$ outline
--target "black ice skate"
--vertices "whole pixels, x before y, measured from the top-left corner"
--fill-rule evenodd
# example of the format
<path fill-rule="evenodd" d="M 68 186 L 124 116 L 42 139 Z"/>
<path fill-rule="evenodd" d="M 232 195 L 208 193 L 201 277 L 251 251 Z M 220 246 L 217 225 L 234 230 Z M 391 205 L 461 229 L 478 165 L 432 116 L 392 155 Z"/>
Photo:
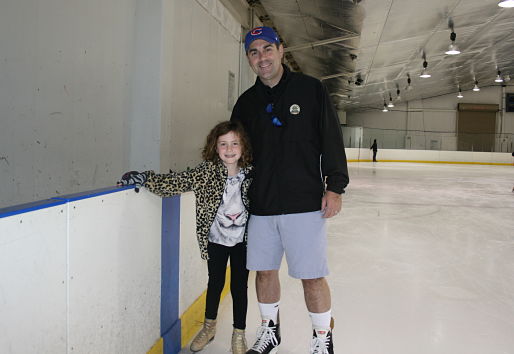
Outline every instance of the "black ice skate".
<path fill-rule="evenodd" d="M 273 354 L 277 353 L 279 344 L 281 340 L 280 333 L 280 323 L 274 324 L 273 320 L 269 319 L 263 319 L 260 327 L 257 332 L 257 336 L 255 344 L 252 347 L 246 354 Z"/>
<path fill-rule="evenodd" d="M 332 318 L 330 328 L 314 328 L 313 333 L 313 337 L 311 341 L 311 349 L 310 354 L 334 354 L 333 344 L 332 331 L 334 324 L 334 322 Z"/>

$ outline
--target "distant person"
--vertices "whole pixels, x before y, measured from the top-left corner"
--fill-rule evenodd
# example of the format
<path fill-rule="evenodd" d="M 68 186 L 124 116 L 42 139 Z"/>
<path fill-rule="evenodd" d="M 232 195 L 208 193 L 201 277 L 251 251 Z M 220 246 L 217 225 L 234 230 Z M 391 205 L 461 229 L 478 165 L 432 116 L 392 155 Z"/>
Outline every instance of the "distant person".
<path fill-rule="evenodd" d="M 326 221 L 340 212 L 342 205 L 342 194 L 349 180 L 345 152 L 339 120 L 326 89 L 319 80 L 303 74 L 290 71 L 288 67 L 282 64 L 284 49 L 275 31 L 269 27 L 256 27 L 245 36 L 245 47 L 248 63 L 257 76 L 255 84 L 240 96 L 233 110 L 231 120 L 242 122 L 251 140 L 255 173 L 249 193 L 251 215 L 248 227 L 248 269 L 256 271 L 256 289 L 259 308 L 262 318 L 255 343 L 246 354 L 263 354 L 276 353 L 281 342 L 279 309 L 280 297 L 279 269 L 285 253 L 290 277 L 301 279 L 307 309 L 312 323 L 311 354 L 334 353 L 332 332 L 333 326 L 330 289 L 325 277 L 328 275 Z"/>
<path fill-rule="evenodd" d="M 229 257 L 231 268 L 231 293 L 233 301 L 233 315 L 232 354 L 245 354 L 247 349 L 245 333 L 248 298 L 247 293 L 248 270 L 246 268 L 246 227 L 249 214 L 247 210 L 248 206 L 247 192 L 251 181 L 248 177 L 250 170 L 251 154 L 248 140 L 241 123 L 225 121 L 215 126 L 208 135 L 202 154 L 204 161 L 194 168 L 180 173 L 156 174 L 152 171 L 141 172 L 133 171 L 125 173 L 117 184 L 143 186 L 151 192 L 166 197 L 193 190 L 196 197 L 196 232 L 202 259 L 207 260 L 208 278 L 204 326 L 190 344 L 191 352 L 199 352 L 214 338 L 216 331 L 216 322 L 221 293 L 224 288 L 227 264 Z"/>
<path fill-rule="evenodd" d="M 374 141 L 371 147 L 370 146 L 370 150 L 373 150 L 373 162 L 377 162 L 376 158 L 378 149 L 377 142 L 375 138 Z"/>

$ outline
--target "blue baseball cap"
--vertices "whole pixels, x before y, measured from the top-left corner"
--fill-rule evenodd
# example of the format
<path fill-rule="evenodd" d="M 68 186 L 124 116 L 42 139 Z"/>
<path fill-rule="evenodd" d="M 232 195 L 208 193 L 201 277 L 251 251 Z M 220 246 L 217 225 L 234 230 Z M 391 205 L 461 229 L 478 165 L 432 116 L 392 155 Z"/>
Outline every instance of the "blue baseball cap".
<path fill-rule="evenodd" d="M 280 41 L 275 31 L 269 27 L 264 26 L 260 27 L 257 27 L 248 32 L 245 37 L 245 51 L 248 52 L 250 45 L 253 41 L 257 39 L 261 39 L 266 41 L 270 43 L 279 45 Z"/>

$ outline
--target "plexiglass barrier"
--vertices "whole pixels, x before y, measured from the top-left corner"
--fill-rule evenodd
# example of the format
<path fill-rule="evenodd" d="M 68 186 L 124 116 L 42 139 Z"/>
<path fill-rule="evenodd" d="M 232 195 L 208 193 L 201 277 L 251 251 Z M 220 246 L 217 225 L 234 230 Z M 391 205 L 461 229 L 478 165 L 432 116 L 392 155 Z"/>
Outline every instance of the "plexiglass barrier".
<path fill-rule="evenodd" d="M 514 134 L 494 134 L 462 133 L 433 131 L 408 130 L 385 129 L 358 127 L 352 127 L 342 126 L 345 147 L 356 148 L 370 148 L 376 138 L 379 149 L 431 150 L 448 151 L 466 151 L 489 152 L 514 152 Z"/>

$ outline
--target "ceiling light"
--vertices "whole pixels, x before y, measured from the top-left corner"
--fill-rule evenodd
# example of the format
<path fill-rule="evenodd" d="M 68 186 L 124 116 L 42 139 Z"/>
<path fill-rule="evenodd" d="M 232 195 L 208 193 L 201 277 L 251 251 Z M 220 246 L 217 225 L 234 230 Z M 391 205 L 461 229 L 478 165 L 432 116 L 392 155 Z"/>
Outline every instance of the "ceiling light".
<path fill-rule="evenodd" d="M 447 52 L 446 50 L 445 54 L 450 55 L 456 55 L 461 53 L 457 45 L 452 42 L 449 46 Z"/>
<path fill-rule="evenodd" d="M 396 100 L 399 101 L 401 100 L 400 91 L 400 90 L 397 86 L 397 95 Z"/>
<path fill-rule="evenodd" d="M 506 74 L 508 75 L 504 75 L 504 82 L 509 82 L 511 80 L 510 75 Z"/>
<path fill-rule="evenodd" d="M 388 109 L 386 104 L 384 100 L 384 104 L 383 107 L 384 107 L 382 111 L 383 112 L 388 112 Z"/>
<path fill-rule="evenodd" d="M 495 82 L 500 83 L 502 83 L 504 81 L 501 76 L 501 71 L 498 70 L 497 76 L 495 80 Z"/>
<path fill-rule="evenodd" d="M 460 87 L 459 86 L 459 91 L 457 96 L 459 99 L 464 97 L 462 94 Z"/>
<path fill-rule="evenodd" d="M 431 76 L 427 71 L 426 69 L 423 69 L 421 74 L 420 75 L 421 78 L 430 78 Z"/>
<path fill-rule="evenodd" d="M 475 84 L 473 88 L 473 91 L 477 92 L 481 90 L 480 89 L 478 86 L 478 81 L 475 80 Z"/>
<path fill-rule="evenodd" d="M 514 6 L 514 0 L 503 0 L 498 3 L 498 6 L 506 8 L 513 8 Z"/>
<path fill-rule="evenodd" d="M 429 78 L 432 76 L 427 72 L 427 68 L 428 64 L 426 60 L 424 60 L 423 65 L 423 69 L 420 75 L 421 78 Z"/>
<path fill-rule="evenodd" d="M 445 53 L 445 54 L 450 55 L 456 55 L 461 53 L 458 47 L 455 43 L 456 35 L 452 28 L 452 31 L 450 35 L 451 44 L 449 45 L 448 49 Z"/>

